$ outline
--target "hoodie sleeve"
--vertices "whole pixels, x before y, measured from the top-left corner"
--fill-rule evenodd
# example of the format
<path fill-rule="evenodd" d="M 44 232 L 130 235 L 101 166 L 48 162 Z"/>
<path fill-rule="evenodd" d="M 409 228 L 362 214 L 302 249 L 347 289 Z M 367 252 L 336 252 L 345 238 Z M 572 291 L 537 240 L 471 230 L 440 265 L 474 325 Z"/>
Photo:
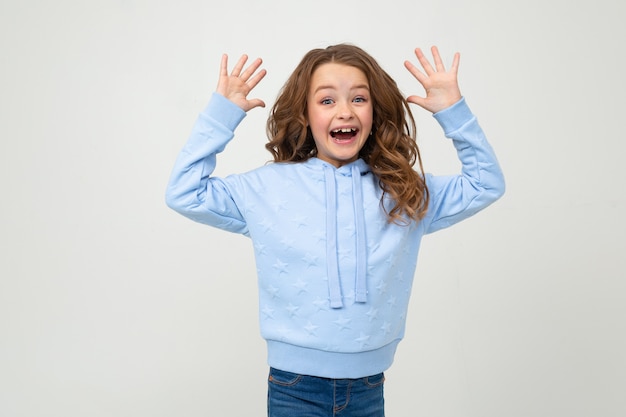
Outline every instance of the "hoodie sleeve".
<path fill-rule="evenodd" d="M 461 174 L 454 176 L 435 176 L 428 174 L 426 178 L 430 196 L 429 210 L 426 217 L 427 221 L 426 233 L 430 233 L 450 226 L 473 215 L 493 203 L 503 195 L 505 188 L 504 178 L 496 157 L 475 117 L 467 105 L 464 98 L 452 106 L 433 115 L 442 127 L 446 137 L 452 139 L 462 165 Z"/>
<path fill-rule="evenodd" d="M 190 136 L 177 158 L 166 189 L 166 204 L 175 211 L 195 221 L 237 233 L 247 234 L 247 226 L 228 188 L 221 178 L 211 177 L 216 165 L 216 155 L 223 151 L 228 142 L 233 138 L 235 129 L 245 116 L 245 112 L 220 94 L 214 93 L 207 106 L 197 119 Z"/>

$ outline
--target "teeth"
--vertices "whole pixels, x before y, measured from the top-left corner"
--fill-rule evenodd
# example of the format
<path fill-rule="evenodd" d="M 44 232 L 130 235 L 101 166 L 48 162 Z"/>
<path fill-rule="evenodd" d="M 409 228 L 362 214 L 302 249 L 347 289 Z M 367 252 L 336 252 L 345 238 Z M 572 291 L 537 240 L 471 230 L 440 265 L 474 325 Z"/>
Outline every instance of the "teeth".
<path fill-rule="evenodd" d="M 340 133 L 338 132 L 346 133 L 353 132 L 357 129 L 351 128 L 344 128 L 340 129 L 336 129 L 332 131 L 335 133 Z"/>

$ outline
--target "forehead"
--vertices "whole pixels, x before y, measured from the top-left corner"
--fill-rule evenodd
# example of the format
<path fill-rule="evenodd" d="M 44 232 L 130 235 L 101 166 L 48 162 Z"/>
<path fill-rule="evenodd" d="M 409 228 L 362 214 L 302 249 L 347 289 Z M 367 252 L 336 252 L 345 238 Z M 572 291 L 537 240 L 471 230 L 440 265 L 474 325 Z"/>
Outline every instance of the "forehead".
<path fill-rule="evenodd" d="M 333 63 L 328 63 L 320 65 L 313 73 L 311 80 L 311 89 L 316 90 L 320 88 L 332 88 L 336 89 L 343 88 L 369 88 L 369 83 L 367 77 L 363 71 L 355 67 L 343 64 Z"/>

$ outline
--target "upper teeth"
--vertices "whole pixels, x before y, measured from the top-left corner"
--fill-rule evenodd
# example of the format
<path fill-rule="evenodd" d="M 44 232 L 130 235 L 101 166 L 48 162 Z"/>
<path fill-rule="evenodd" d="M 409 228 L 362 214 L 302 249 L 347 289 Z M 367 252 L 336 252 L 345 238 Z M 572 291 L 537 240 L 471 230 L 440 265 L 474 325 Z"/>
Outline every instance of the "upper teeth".
<path fill-rule="evenodd" d="M 355 129 L 353 128 L 343 128 L 339 129 L 336 129 L 332 131 L 336 133 L 340 132 L 347 133 L 355 131 Z"/>

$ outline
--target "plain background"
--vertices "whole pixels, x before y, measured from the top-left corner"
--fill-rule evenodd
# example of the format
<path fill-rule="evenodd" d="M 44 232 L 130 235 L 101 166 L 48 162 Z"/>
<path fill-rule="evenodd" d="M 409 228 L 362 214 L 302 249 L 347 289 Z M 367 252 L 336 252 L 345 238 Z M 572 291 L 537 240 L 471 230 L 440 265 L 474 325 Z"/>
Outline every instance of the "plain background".
<path fill-rule="evenodd" d="M 253 93 L 271 105 L 286 78 L 307 50 L 340 42 L 356 43 L 374 55 L 407 95 L 422 92 L 403 66 L 415 47 L 439 46 L 448 64 L 455 50 L 461 52 L 460 81 L 462 90 L 498 154 L 507 179 L 507 195 L 486 211 L 456 226 L 424 238 L 409 314 L 407 334 L 387 375 L 386 395 L 388 416 L 489 417 L 623 417 L 626 413 L 626 304 L 624 130 L 624 7 L 619 0 L 439 1 L 322 0 L 308 1 L 86 1 L 72 0 L 3 2 L 0 6 L 0 277 L 0 416 L 56 417 L 265 416 L 266 375 L 265 346 L 258 333 L 255 269 L 249 240 L 193 223 L 165 207 L 164 191 L 173 162 L 216 84 L 221 54 L 262 56 L 269 74 Z M 251 111 L 218 163 L 218 175 L 242 171 L 264 164 L 271 157 L 264 149 L 267 108 Z M 430 115 L 415 107 L 425 168 L 439 175 L 458 171 L 454 151 Z"/>

